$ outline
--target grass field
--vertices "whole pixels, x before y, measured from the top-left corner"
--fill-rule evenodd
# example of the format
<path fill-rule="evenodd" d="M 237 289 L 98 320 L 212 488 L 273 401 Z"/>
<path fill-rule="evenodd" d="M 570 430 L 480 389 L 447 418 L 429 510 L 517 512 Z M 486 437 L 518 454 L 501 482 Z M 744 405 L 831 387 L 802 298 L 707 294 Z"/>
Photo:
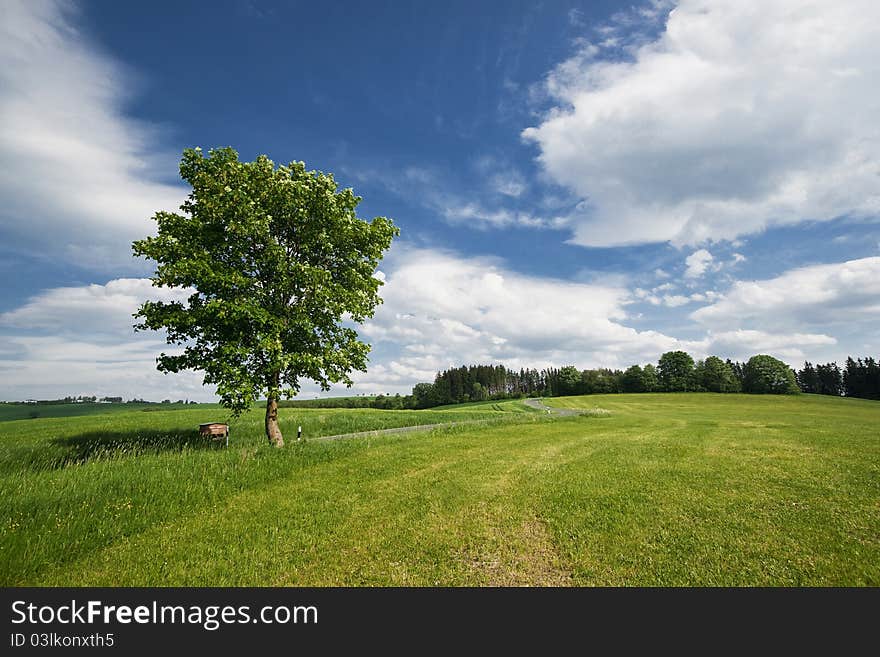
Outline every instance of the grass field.
<path fill-rule="evenodd" d="M 127 413 L 135 410 L 148 411 L 162 411 L 191 408 L 186 404 L 124 403 L 98 403 L 85 402 L 81 403 L 39 404 L 0 403 L 0 423 L 13 420 L 67 417 L 104 414 L 120 412 Z"/>
<path fill-rule="evenodd" d="M 880 402 L 800 395 L 795 397 L 689 394 L 574 397 L 546 400 L 550 406 L 608 409 L 609 415 L 550 418 L 512 402 L 416 411 L 282 408 L 280 421 L 290 443 L 299 424 L 308 438 L 369 429 L 453 421 L 486 420 L 423 433 L 328 441 L 312 440 L 277 451 L 264 444 L 260 410 L 233 423 L 229 450 L 199 441 L 193 427 L 224 416 L 219 409 L 201 406 L 178 410 L 11 421 L 0 423 L 0 578 L 3 584 L 92 585 L 879 585 L 880 577 Z"/>

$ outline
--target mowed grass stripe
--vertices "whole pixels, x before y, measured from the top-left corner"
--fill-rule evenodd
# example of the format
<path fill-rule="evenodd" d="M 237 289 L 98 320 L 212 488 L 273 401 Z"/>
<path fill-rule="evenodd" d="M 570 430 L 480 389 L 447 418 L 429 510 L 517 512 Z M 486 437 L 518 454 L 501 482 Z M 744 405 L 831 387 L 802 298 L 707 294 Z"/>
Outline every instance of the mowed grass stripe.
<path fill-rule="evenodd" d="M 545 432 L 534 433 L 529 426 L 484 428 L 477 434 L 459 431 L 435 432 L 415 442 L 397 436 L 369 439 L 341 458 L 316 464 L 294 479 L 267 485 L 235 495 L 221 507 L 190 515 L 93 554 L 79 562 L 46 575 L 40 584 L 70 583 L 89 585 L 98 583 L 202 585 L 209 583 L 244 585 L 258 581 L 272 585 L 322 585 L 559 584 L 569 580 L 533 507 L 521 493 L 529 472 L 545 465 L 544 457 L 565 441 L 581 440 L 563 432 L 564 439 L 548 450 Z M 155 554 L 164 556 L 158 579 L 153 558 Z M 498 453 L 499 441 L 509 448 Z"/>
<path fill-rule="evenodd" d="M 630 410 L 635 434 L 632 441 L 614 441 L 614 450 L 599 455 L 601 478 L 595 479 L 577 468 L 563 467 L 548 486 L 550 523 L 563 552 L 572 557 L 575 583 L 676 585 L 876 585 L 880 580 L 880 435 L 880 403 L 805 396 L 796 398 L 750 397 L 747 415 L 721 395 L 644 395 L 632 400 L 619 396 L 552 400 L 571 409 L 597 403 L 614 411 Z M 649 422 L 656 427 L 649 435 L 638 431 Z M 656 428 L 667 419 L 667 429 Z"/>
<path fill-rule="evenodd" d="M 228 495 L 287 477 L 321 459 L 332 459 L 352 447 L 341 444 L 310 450 L 294 445 L 279 451 L 267 446 L 262 433 L 262 423 L 256 410 L 233 425 L 236 431 L 229 451 L 197 436 L 198 411 L 131 413 L 121 416 L 80 417 L 58 420 L 4 423 L 0 429 L 0 498 L 5 502 L 0 513 L 0 571 L 4 583 L 26 583 L 38 572 L 53 565 L 71 562 L 119 539 L 126 538 L 191 511 L 224 504 Z M 308 435 L 344 430 L 409 425 L 429 421 L 455 421 L 477 417 L 530 422 L 534 414 L 505 413 L 486 408 L 461 413 L 445 411 L 429 412 L 307 409 L 283 414 L 282 427 L 293 436 L 300 423 Z M 517 407 L 519 402 L 507 402 L 504 406 Z"/>

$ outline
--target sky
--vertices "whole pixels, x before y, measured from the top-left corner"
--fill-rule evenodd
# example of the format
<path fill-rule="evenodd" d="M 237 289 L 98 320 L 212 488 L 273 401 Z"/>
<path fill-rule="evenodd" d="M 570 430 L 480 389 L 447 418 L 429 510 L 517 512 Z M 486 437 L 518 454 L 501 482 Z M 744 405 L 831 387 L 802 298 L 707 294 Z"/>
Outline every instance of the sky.
<path fill-rule="evenodd" d="M 647 0 L 643 2 L 278 2 L 237 0 L 118 3 L 106 1 L 4 0 L 0 4 L 0 300 L 0 399 L 53 398 L 74 395 L 214 400 L 198 372 L 164 375 L 155 371 L 155 356 L 168 348 L 161 333 L 132 332 L 132 314 L 145 299 L 170 299 L 180 292 L 150 286 L 151 263 L 131 257 L 131 241 L 155 232 L 154 212 L 177 209 L 188 192 L 177 172 L 183 148 L 233 146 L 246 161 L 265 153 L 279 164 L 297 160 L 328 173 L 363 197 L 359 217 L 390 216 L 402 231 L 380 266 L 384 303 L 358 333 L 373 346 L 367 373 L 356 373 L 353 389 L 335 388 L 329 394 L 406 393 L 447 366 L 501 362 L 512 368 L 562 366 L 623 368 L 654 361 L 668 349 L 740 360 L 765 352 L 793 365 L 880 354 L 880 5 L 874 0 Z M 318 387 L 304 381 L 302 397 L 318 395 Z"/>

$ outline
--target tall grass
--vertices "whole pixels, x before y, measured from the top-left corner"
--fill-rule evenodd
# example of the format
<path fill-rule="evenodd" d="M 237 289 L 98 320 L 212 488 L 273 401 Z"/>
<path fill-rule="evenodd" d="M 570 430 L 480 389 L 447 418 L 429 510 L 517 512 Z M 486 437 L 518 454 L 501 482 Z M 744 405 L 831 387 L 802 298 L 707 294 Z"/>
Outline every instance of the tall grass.
<path fill-rule="evenodd" d="M 226 419 L 218 406 L 154 412 L 115 412 L 103 415 L 15 421 L 0 423 L 0 499 L 4 500 L 0 521 L 0 579 L 4 584 L 27 582 L 42 569 L 75 560 L 86 553 L 197 509 L 216 509 L 228 495 L 287 477 L 318 462 L 343 454 L 353 446 L 344 442 L 298 445 L 294 442 L 300 425 L 305 439 L 386 428 L 480 420 L 495 423 L 518 419 L 513 401 L 505 406 L 489 406 L 459 411 L 383 411 L 367 409 L 283 409 L 279 421 L 290 445 L 281 451 L 268 446 L 264 434 L 262 410 L 256 409 L 230 422 L 230 448 L 198 434 L 198 423 Z"/>

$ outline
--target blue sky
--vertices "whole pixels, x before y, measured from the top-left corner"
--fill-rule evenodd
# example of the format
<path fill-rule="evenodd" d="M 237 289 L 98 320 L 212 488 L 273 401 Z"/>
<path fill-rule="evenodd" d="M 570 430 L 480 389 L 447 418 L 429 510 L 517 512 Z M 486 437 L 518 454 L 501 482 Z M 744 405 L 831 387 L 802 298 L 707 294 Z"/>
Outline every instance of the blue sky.
<path fill-rule="evenodd" d="M 328 172 L 362 196 L 361 216 L 392 216 L 402 233 L 381 267 L 386 303 L 361 332 L 374 346 L 369 372 L 358 376 L 354 392 L 405 392 L 439 368 L 469 362 L 503 362 L 513 367 L 559 365 L 624 367 L 653 361 L 670 348 L 734 358 L 769 352 L 793 364 L 880 353 L 880 129 L 875 119 L 880 105 L 880 10 L 875 2 L 718 1 L 430 3 L 156 2 L 146 4 L 9 0 L 1 5 L 0 270 L 7 282 L 0 293 L 0 399 L 88 394 L 211 399 L 196 375 L 162 376 L 153 371 L 162 336 L 132 335 L 130 313 L 151 291 L 148 265 L 130 258 L 130 241 L 151 232 L 153 211 L 175 208 L 187 193 L 176 174 L 182 148 L 232 145 L 246 160 L 264 152 L 278 162 L 300 160 Z"/>

